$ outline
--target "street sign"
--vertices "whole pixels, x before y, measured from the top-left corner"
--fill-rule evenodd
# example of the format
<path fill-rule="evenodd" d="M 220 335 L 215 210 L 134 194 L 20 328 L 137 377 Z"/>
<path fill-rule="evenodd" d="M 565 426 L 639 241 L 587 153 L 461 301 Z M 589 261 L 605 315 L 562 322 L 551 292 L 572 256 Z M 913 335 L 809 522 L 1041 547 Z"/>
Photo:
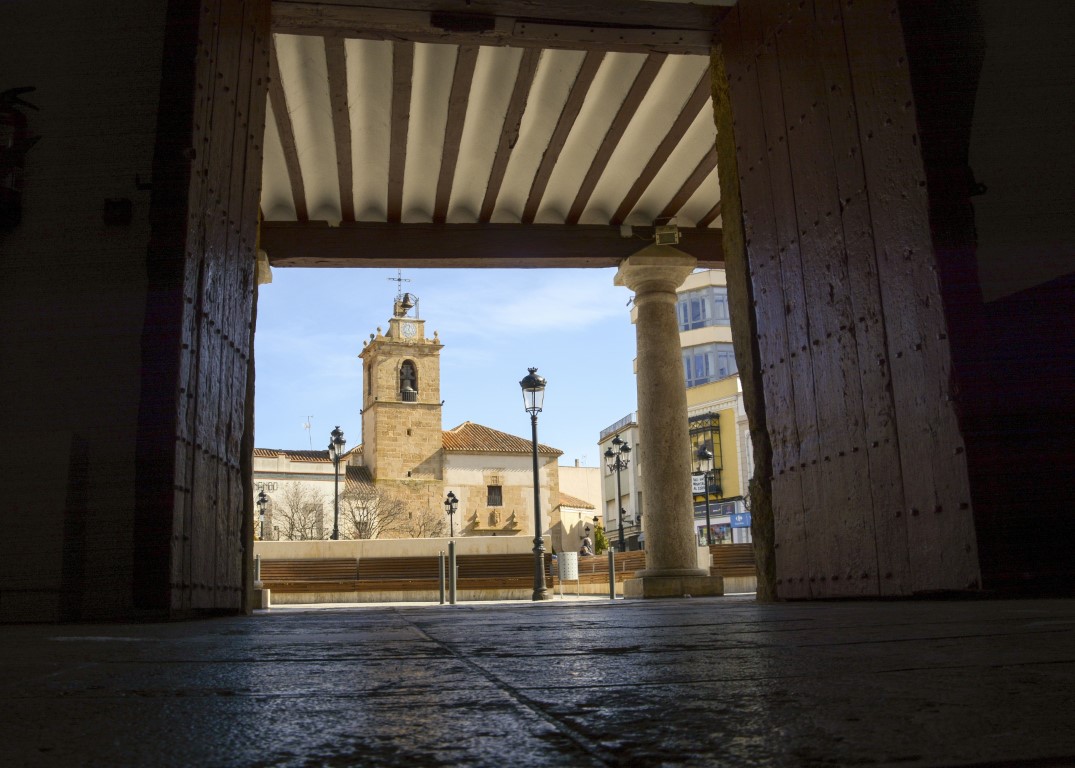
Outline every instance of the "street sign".
<path fill-rule="evenodd" d="M 705 474 L 692 474 L 691 480 L 692 486 L 692 493 L 696 495 L 706 494 L 705 481 Z"/>

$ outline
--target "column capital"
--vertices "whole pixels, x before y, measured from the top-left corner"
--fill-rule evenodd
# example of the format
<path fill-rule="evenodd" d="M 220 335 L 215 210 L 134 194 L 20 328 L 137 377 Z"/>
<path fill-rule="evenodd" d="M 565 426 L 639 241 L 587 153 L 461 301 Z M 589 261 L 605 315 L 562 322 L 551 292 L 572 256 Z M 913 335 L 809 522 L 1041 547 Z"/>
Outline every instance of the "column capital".
<path fill-rule="evenodd" d="M 697 265 L 697 259 L 671 246 L 653 244 L 635 253 L 621 262 L 614 280 L 615 285 L 624 286 L 636 293 L 659 291 L 675 292 Z"/>

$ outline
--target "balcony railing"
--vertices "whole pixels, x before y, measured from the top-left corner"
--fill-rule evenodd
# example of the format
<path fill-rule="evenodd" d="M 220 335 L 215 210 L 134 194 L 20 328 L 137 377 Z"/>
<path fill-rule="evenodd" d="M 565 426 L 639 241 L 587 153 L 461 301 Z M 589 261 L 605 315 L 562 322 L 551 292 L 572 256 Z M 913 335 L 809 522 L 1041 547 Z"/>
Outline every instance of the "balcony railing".
<path fill-rule="evenodd" d="M 636 414 L 632 412 L 601 431 L 599 440 L 602 441 L 608 436 L 620 431 L 628 425 L 636 423 Z"/>

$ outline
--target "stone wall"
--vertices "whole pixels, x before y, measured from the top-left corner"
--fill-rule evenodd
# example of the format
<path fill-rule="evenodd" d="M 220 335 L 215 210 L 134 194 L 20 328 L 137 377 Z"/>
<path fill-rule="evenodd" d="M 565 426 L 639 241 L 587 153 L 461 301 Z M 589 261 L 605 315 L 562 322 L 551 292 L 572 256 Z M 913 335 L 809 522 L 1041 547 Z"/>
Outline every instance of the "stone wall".
<path fill-rule="evenodd" d="M 528 536 L 532 538 L 534 534 L 532 457 L 520 454 L 479 454 L 469 455 L 449 454 L 446 458 L 444 489 L 453 491 L 460 500 L 457 518 L 457 530 L 470 536 Z M 542 513 L 542 530 L 548 532 L 551 522 L 551 512 L 559 503 L 559 475 L 556 457 L 541 454 L 539 458 L 540 498 Z M 493 507 L 488 504 L 488 485 L 499 484 L 502 490 L 502 505 Z"/>
<path fill-rule="evenodd" d="M 373 444 L 363 445 L 363 458 L 376 480 L 400 480 L 412 477 L 439 479 L 443 476 L 442 457 L 441 406 L 421 403 L 381 402 L 363 414 L 363 419 L 374 417 L 371 431 L 364 430 L 364 437 L 373 436 Z"/>

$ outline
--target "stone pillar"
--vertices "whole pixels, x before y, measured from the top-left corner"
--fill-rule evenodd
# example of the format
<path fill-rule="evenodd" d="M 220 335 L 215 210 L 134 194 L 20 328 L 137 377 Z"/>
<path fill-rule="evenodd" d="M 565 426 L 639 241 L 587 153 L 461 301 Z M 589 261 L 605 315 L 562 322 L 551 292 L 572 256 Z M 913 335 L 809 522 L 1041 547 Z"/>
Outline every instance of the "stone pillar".
<path fill-rule="evenodd" d="M 691 462 L 685 387 L 676 310 L 676 290 L 696 266 L 696 259 L 670 246 L 650 245 L 622 262 L 614 282 L 635 292 L 637 355 L 638 420 L 644 469 L 640 475 L 647 520 L 647 566 L 637 579 L 625 581 L 624 594 L 628 597 L 676 597 L 686 595 L 723 595 L 723 580 L 698 567 L 690 484 Z"/>

